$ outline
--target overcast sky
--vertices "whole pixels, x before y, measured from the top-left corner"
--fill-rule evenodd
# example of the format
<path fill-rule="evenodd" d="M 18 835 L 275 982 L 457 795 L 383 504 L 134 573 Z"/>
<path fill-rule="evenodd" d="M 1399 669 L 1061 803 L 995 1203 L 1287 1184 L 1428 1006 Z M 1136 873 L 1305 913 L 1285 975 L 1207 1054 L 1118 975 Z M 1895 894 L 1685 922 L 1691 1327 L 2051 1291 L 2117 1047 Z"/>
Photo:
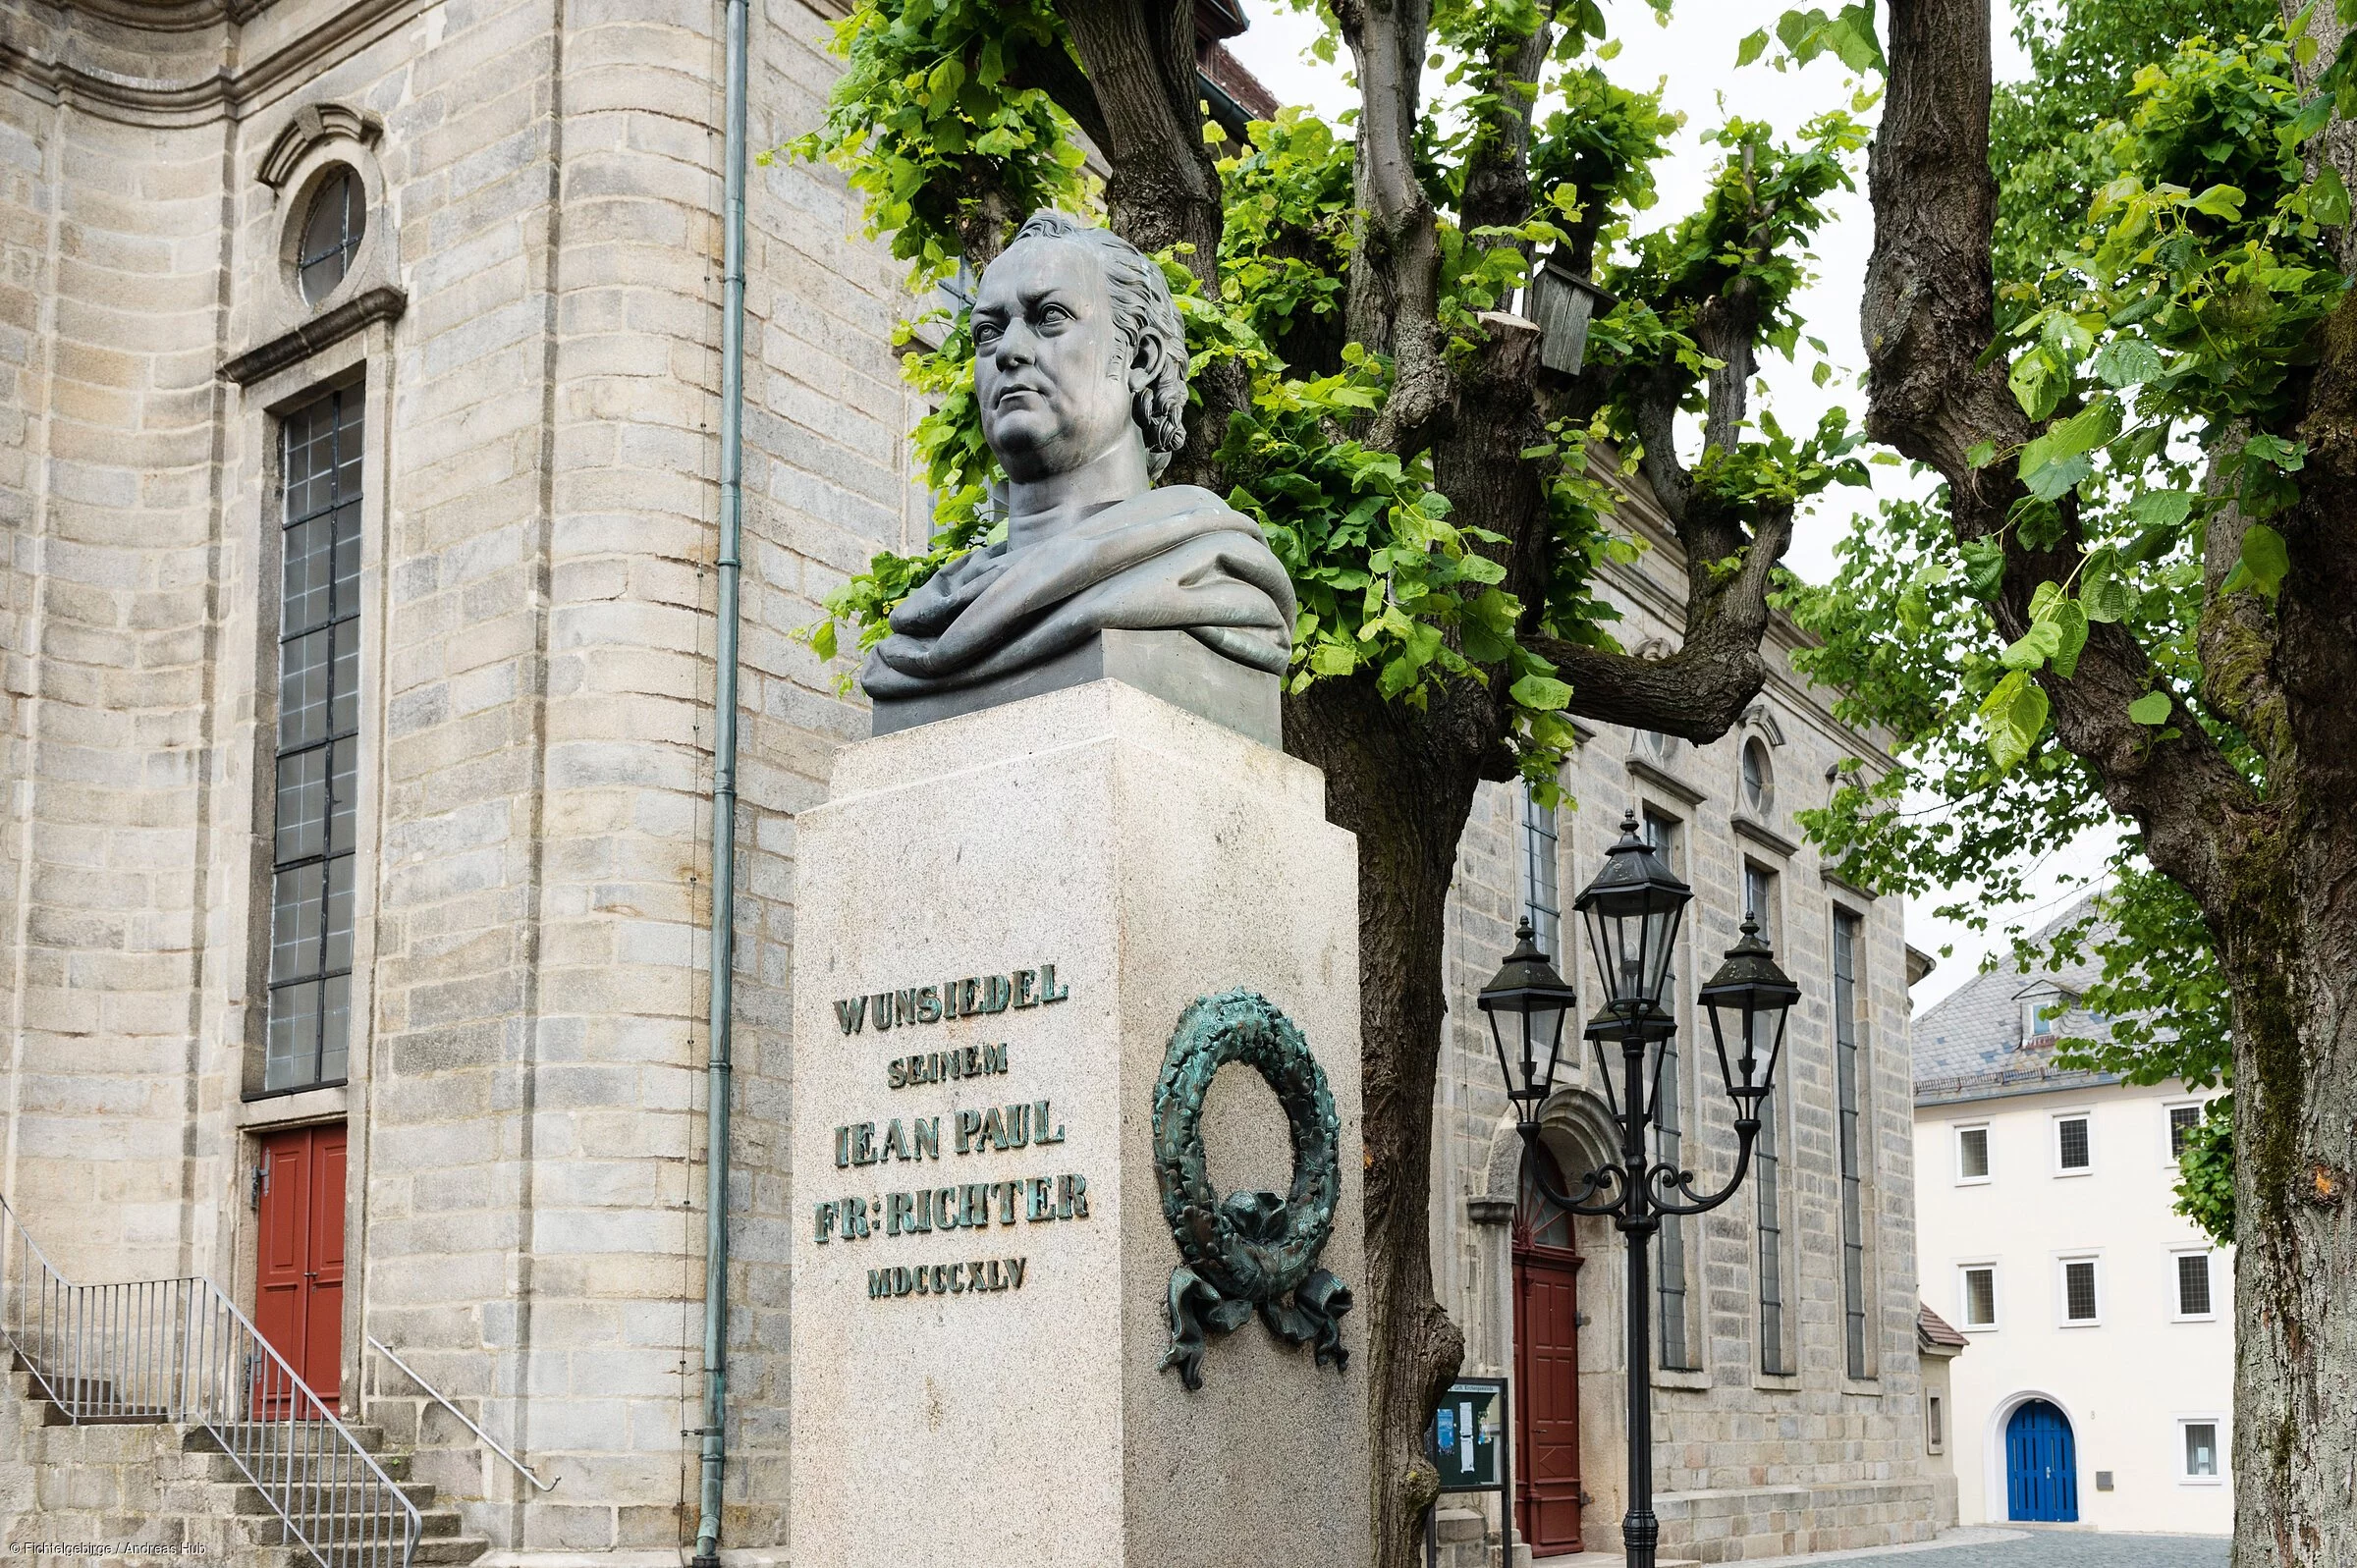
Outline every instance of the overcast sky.
<path fill-rule="evenodd" d="M 1638 220 L 1640 229 L 1667 226 L 1694 208 L 1711 178 L 1716 150 L 1699 145 L 1698 135 L 1732 115 L 1767 121 L 1787 136 L 1812 116 L 1846 100 L 1843 69 L 1828 56 L 1801 72 L 1777 73 L 1764 62 L 1736 69 L 1735 52 L 1740 38 L 1783 9 L 1758 0 L 1677 0 L 1672 20 L 1666 27 L 1656 22 L 1645 0 L 1602 0 L 1622 52 L 1607 69 L 1616 81 L 1635 88 L 1666 80 L 1665 106 L 1685 113 L 1688 122 L 1656 171 L 1661 202 Z M 1807 331 L 1828 343 L 1836 373 L 1824 389 L 1809 377 L 1815 356 L 1805 351 L 1796 364 L 1770 353 L 1762 372 L 1771 385 L 1770 405 L 1787 431 L 1811 428 L 1826 407 L 1840 401 L 1859 416 L 1865 403 L 1855 379 L 1865 366 L 1859 338 L 1859 292 L 1872 242 L 1862 154 L 1854 171 L 1857 189 L 1828 202 L 1831 221 L 1817 239 L 1817 279 L 1796 297 Z M 2063 887 L 2063 875 L 2089 875 L 2100 869 L 2108 845 L 2067 845 L 2049 858 L 2035 879 L 2033 898 L 1994 920 L 2001 937 L 1993 940 L 1931 917 L 1932 898 L 1909 904 L 1907 923 L 1910 944 L 1934 955 L 1952 943 L 1955 951 L 1913 993 L 1920 1011 L 1976 972 L 1982 954 L 2001 943 L 2001 927 L 2015 921 L 2040 922 L 2050 910 L 2059 910 L 2077 890 Z M 1356 104 L 1342 65 L 1326 66 L 1303 56 L 1317 32 L 1310 20 L 1272 0 L 1250 0 L 1251 28 L 1229 45 L 1283 102 L 1308 105 L 1329 118 Z M 1800 519 L 1787 565 L 1807 579 L 1825 581 L 1833 574 L 1835 547 L 1854 511 L 1868 504 L 1864 491 L 1833 491 Z M 1996 40 L 1997 68 L 2001 80 L 2026 76 L 2026 63 L 2009 36 L 2009 20 Z M 1900 493 L 1919 483 L 1892 469 L 1877 468 L 1878 492 Z"/>

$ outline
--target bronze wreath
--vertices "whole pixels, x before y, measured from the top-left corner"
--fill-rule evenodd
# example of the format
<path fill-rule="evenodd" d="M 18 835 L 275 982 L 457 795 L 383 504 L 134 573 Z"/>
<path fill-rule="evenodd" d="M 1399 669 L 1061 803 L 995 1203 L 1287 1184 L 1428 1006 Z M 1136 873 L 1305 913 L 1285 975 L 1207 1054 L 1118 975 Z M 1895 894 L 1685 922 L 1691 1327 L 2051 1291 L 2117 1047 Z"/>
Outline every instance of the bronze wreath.
<path fill-rule="evenodd" d="M 1271 1330 L 1290 1344 L 1312 1343 L 1314 1363 L 1343 1369 L 1348 1356 L 1340 1339 L 1339 1320 L 1352 1305 L 1350 1289 L 1316 1263 L 1331 1234 L 1341 1195 L 1340 1124 L 1326 1078 L 1296 1025 L 1263 996 L 1240 988 L 1195 1000 L 1178 1019 L 1157 1085 L 1153 1105 L 1154 1158 L 1165 1216 L 1183 1262 L 1173 1272 L 1166 1306 L 1173 1338 L 1160 1368 L 1178 1367 L 1187 1389 L 1199 1389 L 1207 1330 L 1230 1333 L 1257 1310 Z M 1288 1116 L 1293 1160 L 1289 1194 L 1238 1191 L 1222 1199 L 1210 1179 L 1198 1122 L 1218 1068 L 1232 1061 L 1251 1066 L 1268 1083 Z"/>

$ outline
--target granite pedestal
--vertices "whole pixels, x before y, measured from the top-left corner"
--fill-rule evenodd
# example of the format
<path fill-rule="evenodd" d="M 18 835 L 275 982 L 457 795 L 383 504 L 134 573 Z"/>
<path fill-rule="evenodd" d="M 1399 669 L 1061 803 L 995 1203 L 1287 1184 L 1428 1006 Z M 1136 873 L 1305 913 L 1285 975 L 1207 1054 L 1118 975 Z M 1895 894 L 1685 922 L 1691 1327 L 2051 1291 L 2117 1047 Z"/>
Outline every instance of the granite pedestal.
<path fill-rule="evenodd" d="M 1179 1013 L 1199 998 L 1242 986 L 1263 994 L 1298 1025 L 1327 1077 L 1342 1122 L 1342 1200 L 1323 1267 L 1363 1288 L 1355 858 L 1352 838 L 1324 820 L 1322 777 L 1312 768 L 1118 681 L 1100 680 L 879 737 L 839 754 L 828 803 L 799 817 L 794 1030 L 791 1556 L 797 1568 L 893 1568 L 970 1561 L 1035 1568 L 1363 1568 L 1369 1553 L 1364 1314 L 1342 1319 L 1349 1366 L 1340 1374 L 1252 1321 L 1211 1342 L 1197 1393 L 1156 1367 L 1171 1339 L 1164 1307 L 1178 1252 L 1163 1213 L 1150 1149 L 1155 1086 Z M 1286 1191 L 1292 1160 L 1284 1111 L 1256 1074 L 1232 1062 L 1213 1080 L 1203 1138 L 1218 1188 Z"/>

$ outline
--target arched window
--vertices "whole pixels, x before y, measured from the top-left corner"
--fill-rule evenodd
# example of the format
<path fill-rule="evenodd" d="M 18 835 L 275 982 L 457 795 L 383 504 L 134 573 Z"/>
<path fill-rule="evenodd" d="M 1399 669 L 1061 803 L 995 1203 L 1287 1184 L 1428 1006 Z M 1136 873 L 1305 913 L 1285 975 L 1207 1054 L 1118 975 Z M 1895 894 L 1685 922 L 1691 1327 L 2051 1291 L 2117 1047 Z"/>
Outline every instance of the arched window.
<path fill-rule="evenodd" d="M 315 305 L 326 299 L 345 279 L 366 232 L 365 189 L 356 170 L 340 166 L 331 171 L 315 191 L 304 219 L 297 262 L 300 287 L 305 302 Z"/>
<path fill-rule="evenodd" d="M 1525 1148 L 1514 1223 L 1514 1243 L 1520 1249 L 1538 1248 L 1576 1254 L 1576 1240 L 1573 1228 L 1575 1217 L 1570 1211 L 1550 1201 L 1536 1176 L 1539 1171 L 1560 1192 L 1568 1187 L 1553 1156 L 1543 1145 Z"/>

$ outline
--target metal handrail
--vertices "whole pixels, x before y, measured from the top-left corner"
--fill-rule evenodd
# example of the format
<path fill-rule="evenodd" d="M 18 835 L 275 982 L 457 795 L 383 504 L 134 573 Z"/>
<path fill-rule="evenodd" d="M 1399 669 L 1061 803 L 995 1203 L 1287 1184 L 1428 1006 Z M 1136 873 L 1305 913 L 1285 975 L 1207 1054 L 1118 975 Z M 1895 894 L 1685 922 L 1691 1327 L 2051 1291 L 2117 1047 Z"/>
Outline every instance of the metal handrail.
<path fill-rule="evenodd" d="M 552 1490 L 563 1478 L 543 1483 L 534 1473 L 462 1411 L 447 1397 L 411 1368 L 396 1353 L 372 1335 L 367 1335 L 367 1343 L 389 1360 L 437 1402 L 459 1420 L 483 1443 L 495 1452 L 521 1475 L 543 1492 Z"/>
<path fill-rule="evenodd" d="M 58 1272 L 0 1195 L 0 1335 L 48 1399 L 72 1424 L 146 1422 L 201 1427 L 280 1520 L 282 1544 L 300 1543 L 323 1568 L 411 1568 L 422 1524 L 411 1499 L 228 1296 L 206 1277 L 192 1276 L 99 1285 L 75 1285 Z"/>

